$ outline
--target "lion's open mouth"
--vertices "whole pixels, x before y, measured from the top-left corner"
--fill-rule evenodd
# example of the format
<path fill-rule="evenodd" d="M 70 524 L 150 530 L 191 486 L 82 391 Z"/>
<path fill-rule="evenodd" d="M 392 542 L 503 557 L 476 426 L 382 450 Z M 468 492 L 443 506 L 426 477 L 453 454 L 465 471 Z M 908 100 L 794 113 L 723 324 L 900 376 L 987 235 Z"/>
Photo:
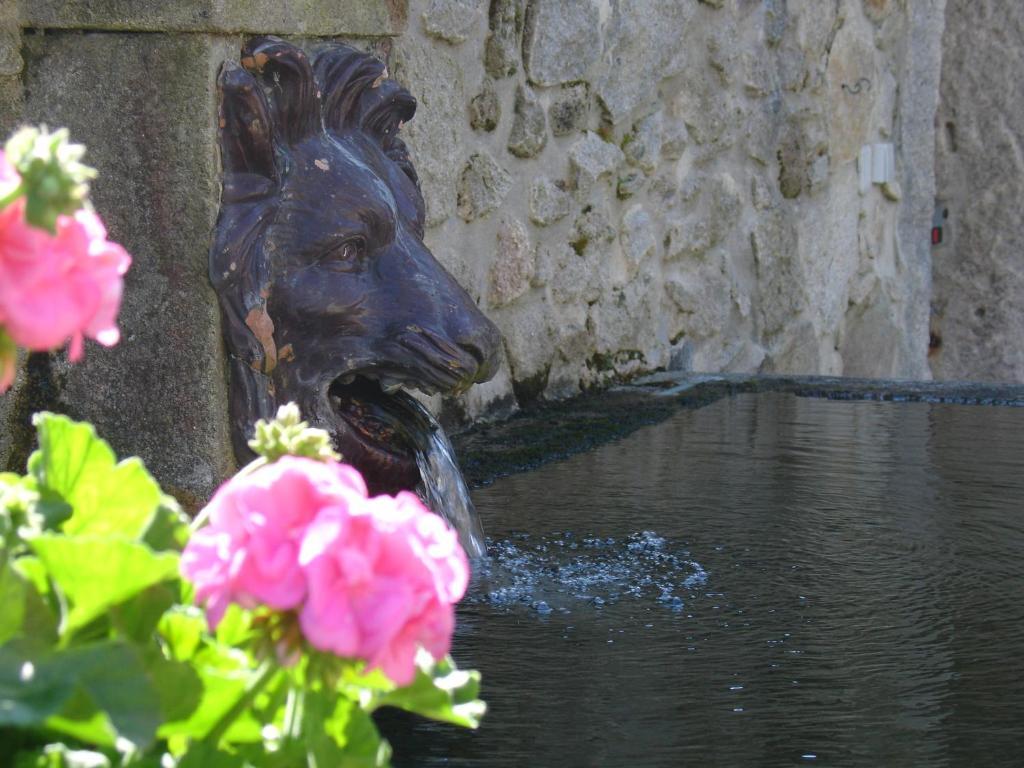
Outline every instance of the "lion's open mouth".
<path fill-rule="evenodd" d="M 344 460 L 360 469 L 373 493 L 391 493 L 415 488 L 420 479 L 416 458 L 417 444 L 421 443 L 425 428 L 418 404 L 408 393 L 391 385 L 387 394 L 371 372 L 357 375 L 350 375 L 334 380 L 327 391 L 331 405 L 341 428 L 334 432 L 336 446 Z"/>

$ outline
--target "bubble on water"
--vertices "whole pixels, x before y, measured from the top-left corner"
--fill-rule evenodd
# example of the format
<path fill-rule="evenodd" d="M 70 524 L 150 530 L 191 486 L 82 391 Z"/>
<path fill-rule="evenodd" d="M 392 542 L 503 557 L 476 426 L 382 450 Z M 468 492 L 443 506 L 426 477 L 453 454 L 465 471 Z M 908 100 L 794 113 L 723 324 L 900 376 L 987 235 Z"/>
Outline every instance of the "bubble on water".
<path fill-rule="evenodd" d="M 673 542 L 651 531 L 635 533 L 621 539 L 580 535 L 567 531 L 541 535 L 514 532 L 504 539 L 488 541 L 489 560 L 475 564 L 474 586 L 465 599 L 471 603 L 485 603 L 510 609 L 518 605 L 526 606 L 542 616 L 554 612 L 567 613 L 572 607 L 584 604 L 598 609 L 624 601 L 644 601 L 652 599 L 671 613 L 682 613 L 695 590 L 707 584 L 708 575 L 702 566 L 691 558 L 684 544 Z"/>

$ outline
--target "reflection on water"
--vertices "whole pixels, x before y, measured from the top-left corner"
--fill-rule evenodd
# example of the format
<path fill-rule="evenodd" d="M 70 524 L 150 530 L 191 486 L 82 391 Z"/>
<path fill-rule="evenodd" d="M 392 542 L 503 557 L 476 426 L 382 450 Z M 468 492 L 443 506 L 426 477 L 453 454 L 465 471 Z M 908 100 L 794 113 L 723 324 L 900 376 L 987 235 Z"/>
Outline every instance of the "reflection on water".
<path fill-rule="evenodd" d="M 534 472 L 506 478 L 474 494 L 491 536 L 491 563 L 477 575 L 461 611 L 454 654 L 461 665 L 481 668 L 490 711 L 478 733 L 389 716 L 384 723 L 396 748 L 395 766 L 617 766 L 644 767 L 782 765 L 933 766 L 1022 765 L 1024 753 L 1024 409 L 812 400 L 783 395 L 742 396 L 679 415 L 620 442 Z"/>

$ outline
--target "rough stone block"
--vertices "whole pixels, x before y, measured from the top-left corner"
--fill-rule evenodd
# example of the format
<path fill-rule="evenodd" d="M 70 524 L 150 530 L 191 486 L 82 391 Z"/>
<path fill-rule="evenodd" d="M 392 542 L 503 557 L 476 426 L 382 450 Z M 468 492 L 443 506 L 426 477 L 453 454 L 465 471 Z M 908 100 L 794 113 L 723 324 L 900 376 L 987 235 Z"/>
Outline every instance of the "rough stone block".
<path fill-rule="evenodd" d="M 656 250 L 657 246 L 654 230 L 654 223 L 648 213 L 639 205 L 634 205 L 625 213 L 620 230 L 620 240 L 626 260 L 627 278 L 631 280 L 635 277 L 642 263 Z"/>
<path fill-rule="evenodd" d="M 561 182 L 553 182 L 548 177 L 542 176 L 535 179 L 530 188 L 529 201 L 530 220 L 539 226 L 547 226 L 567 216 L 571 209 L 571 196 L 560 186 Z"/>
<path fill-rule="evenodd" d="M 594 0 L 533 0 L 529 6 L 524 37 L 524 62 L 528 77 L 534 84 L 550 86 L 584 79 L 592 66 L 600 59 L 602 48 L 599 4 Z"/>
<path fill-rule="evenodd" d="M 485 47 L 484 63 L 487 73 L 496 78 L 508 77 L 516 73 L 519 68 L 522 30 L 524 22 L 525 0 L 491 0 L 489 23 L 490 32 Z"/>
<path fill-rule="evenodd" d="M 554 99 L 549 109 L 549 116 L 552 132 L 555 136 L 562 136 L 586 130 L 589 107 L 589 91 L 586 84 L 580 83 L 563 87 L 561 91 Z"/>
<path fill-rule="evenodd" d="M 471 156 L 460 177 L 458 188 L 458 213 L 467 222 L 488 214 L 498 208 L 512 187 L 513 177 L 487 153 L 477 153 Z"/>
<path fill-rule="evenodd" d="M 488 303 L 492 308 L 508 305 L 526 293 L 536 272 L 536 259 L 525 228 L 518 220 L 502 221 L 498 229 L 496 254 L 489 273 L 489 284 Z"/>
<path fill-rule="evenodd" d="M 428 34 L 451 44 L 459 44 L 465 41 L 474 31 L 483 14 L 483 0 L 433 0 L 422 15 L 423 27 Z"/>
<path fill-rule="evenodd" d="M 660 159 L 662 143 L 664 116 L 662 110 L 658 110 L 639 121 L 624 141 L 623 148 L 627 161 L 649 174 L 654 172 Z"/>
<path fill-rule="evenodd" d="M 547 126 L 544 110 L 531 91 L 521 86 L 517 89 L 514 110 L 515 114 L 507 146 L 510 153 L 521 158 L 534 157 L 542 151 L 547 141 Z"/>
<path fill-rule="evenodd" d="M 26 27 L 46 29 L 95 29 L 109 31 L 160 31 L 281 34 L 323 36 L 375 36 L 400 34 L 406 28 L 407 0 L 278 0 L 274 2 L 253 2 L 249 0 L 191 0 L 187 2 L 160 0 L 28 0 L 21 3 L 22 24 Z"/>
<path fill-rule="evenodd" d="M 473 129 L 479 131 L 490 132 L 494 130 L 500 121 L 501 112 L 499 100 L 493 82 L 490 78 L 485 78 L 479 93 L 472 98 L 469 105 L 470 124 Z"/>
<path fill-rule="evenodd" d="M 665 78 L 681 72 L 687 62 L 688 45 L 679 45 L 694 12 L 694 4 L 668 0 L 620 0 L 613 4 L 613 13 L 605 32 L 605 61 L 614 62 L 614 66 L 604 66 L 595 81 L 595 90 L 613 123 L 618 124 L 640 106 L 654 102 L 657 98 L 658 83 Z"/>
<path fill-rule="evenodd" d="M 624 158 L 623 152 L 615 145 L 605 141 L 591 131 L 570 147 L 569 157 L 572 176 L 577 188 L 586 191 L 600 178 L 614 172 Z"/>
<path fill-rule="evenodd" d="M 216 122 L 214 78 L 219 62 L 235 53 L 235 43 L 197 36 L 51 33 L 24 37 L 26 120 L 68 127 L 74 140 L 88 145 L 87 161 L 100 172 L 92 188 L 94 205 L 107 224 L 112 239 L 122 243 L 133 256 L 119 321 L 123 340 L 111 350 L 88 344 L 84 362 L 63 368 L 59 357 L 53 363 L 62 380 L 58 391 L 50 393 L 50 406 L 92 422 L 120 455 L 140 455 L 165 487 L 191 506 L 202 500 L 232 469 L 224 357 L 217 301 L 207 277 L 207 260 L 219 189 L 214 133 Z"/>

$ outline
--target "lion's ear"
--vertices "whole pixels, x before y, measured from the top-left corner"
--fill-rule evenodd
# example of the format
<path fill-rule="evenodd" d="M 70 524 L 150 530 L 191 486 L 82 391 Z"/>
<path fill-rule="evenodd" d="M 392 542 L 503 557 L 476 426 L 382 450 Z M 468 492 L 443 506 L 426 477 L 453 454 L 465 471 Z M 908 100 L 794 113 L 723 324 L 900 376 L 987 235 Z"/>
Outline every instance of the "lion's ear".
<path fill-rule="evenodd" d="M 323 90 L 323 113 L 325 126 L 332 131 L 341 132 L 360 128 L 362 111 L 361 100 L 365 92 L 373 88 L 387 77 L 385 64 L 374 57 L 342 44 L 335 44 L 320 51 L 316 58 L 315 65 L 316 76 Z"/>
<path fill-rule="evenodd" d="M 318 131 L 320 118 L 319 97 L 311 66 L 304 52 L 300 49 L 276 37 L 268 36 L 251 39 L 243 48 L 241 62 L 246 69 L 258 78 L 266 90 L 274 113 L 274 124 L 279 137 L 291 146 Z"/>
<path fill-rule="evenodd" d="M 274 155 L 272 129 L 268 106 L 260 88 L 252 76 L 233 63 L 227 62 L 222 67 L 218 80 L 220 98 L 219 111 L 219 138 L 223 168 L 226 174 L 251 174 L 276 181 L 276 167 Z"/>

